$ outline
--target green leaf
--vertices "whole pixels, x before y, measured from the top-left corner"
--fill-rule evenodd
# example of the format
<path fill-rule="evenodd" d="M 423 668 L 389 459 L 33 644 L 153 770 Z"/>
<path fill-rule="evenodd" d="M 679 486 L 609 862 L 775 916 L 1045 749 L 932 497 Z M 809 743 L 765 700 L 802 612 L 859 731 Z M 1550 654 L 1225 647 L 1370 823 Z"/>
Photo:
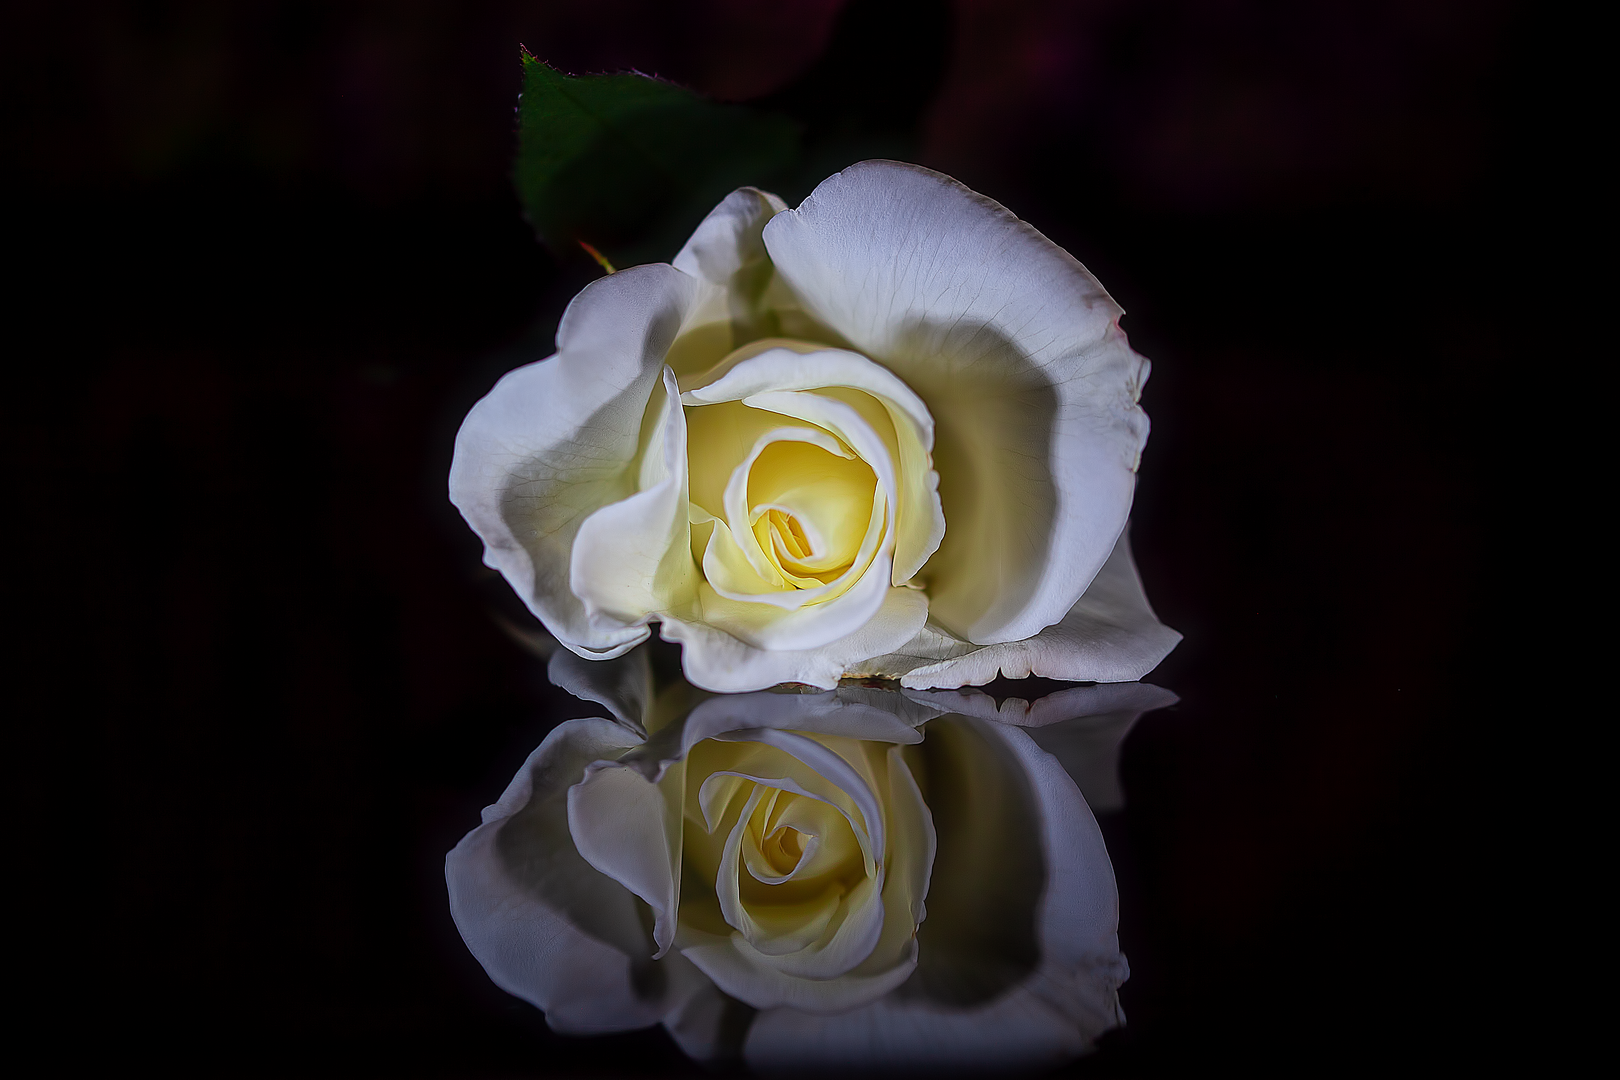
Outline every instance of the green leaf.
<path fill-rule="evenodd" d="M 744 185 L 768 186 L 789 174 L 801 155 L 799 125 L 785 117 L 713 102 L 676 85 L 638 74 L 567 76 L 524 52 L 524 85 L 518 111 L 519 144 L 513 177 L 528 220 L 548 246 L 561 255 L 586 241 L 618 266 L 670 259 L 704 215 L 733 190 Z"/>

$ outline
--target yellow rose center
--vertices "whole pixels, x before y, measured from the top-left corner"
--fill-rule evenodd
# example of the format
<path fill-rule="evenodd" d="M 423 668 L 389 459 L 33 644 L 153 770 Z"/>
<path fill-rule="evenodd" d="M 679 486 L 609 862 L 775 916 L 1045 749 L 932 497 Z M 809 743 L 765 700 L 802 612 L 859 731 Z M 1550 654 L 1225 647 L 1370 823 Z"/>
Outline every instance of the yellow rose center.
<path fill-rule="evenodd" d="M 871 516 L 876 477 L 866 463 L 852 457 L 841 457 L 808 442 L 786 441 L 770 444 L 755 460 L 748 476 L 748 512 L 757 542 L 771 564 L 793 587 L 810 588 L 830 583 L 856 560 Z"/>
<path fill-rule="evenodd" d="M 765 595 L 815 590 L 793 603 L 834 600 L 856 582 L 885 544 L 885 530 L 891 526 L 890 494 L 880 483 L 880 471 L 892 477 L 894 428 L 882 404 L 866 393 L 842 386 L 776 393 L 686 407 L 693 554 L 710 584 L 734 599 L 757 599 Z"/>

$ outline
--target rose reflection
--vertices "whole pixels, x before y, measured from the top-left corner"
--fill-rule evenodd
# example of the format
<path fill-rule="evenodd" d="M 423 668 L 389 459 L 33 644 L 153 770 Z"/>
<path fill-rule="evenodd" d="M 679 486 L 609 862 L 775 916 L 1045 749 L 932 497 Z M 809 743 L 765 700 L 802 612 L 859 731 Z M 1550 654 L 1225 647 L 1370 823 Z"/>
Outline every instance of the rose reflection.
<path fill-rule="evenodd" d="M 1137 683 L 1071 687 L 1029 702 L 972 691 L 920 692 L 847 685 L 830 692 L 709 695 L 676 678 L 659 681 L 644 647 L 612 662 L 585 662 L 562 650 L 551 658 L 552 681 L 605 707 L 611 718 L 572 720 L 554 729 L 446 862 L 452 912 L 467 945 L 499 986 L 541 1008 L 555 1031 L 591 1035 L 663 1024 L 687 1053 L 705 1061 L 742 1055 L 755 1068 L 1039 1066 L 1086 1052 L 1101 1033 L 1123 1022 L 1116 992 L 1129 971 L 1117 943 L 1117 901 L 1112 868 L 1086 797 L 1101 809 L 1120 805 L 1115 772 L 1119 740 L 1140 714 L 1176 700 L 1168 691 Z"/>

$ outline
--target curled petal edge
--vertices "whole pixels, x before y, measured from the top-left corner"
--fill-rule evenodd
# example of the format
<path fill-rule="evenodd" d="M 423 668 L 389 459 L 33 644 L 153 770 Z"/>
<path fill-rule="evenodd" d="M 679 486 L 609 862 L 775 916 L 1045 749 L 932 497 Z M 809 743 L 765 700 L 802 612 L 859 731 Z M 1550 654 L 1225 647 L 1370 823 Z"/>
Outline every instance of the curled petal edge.
<path fill-rule="evenodd" d="M 1159 621 L 1148 602 L 1130 550 L 1127 528 L 1094 580 L 1063 620 L 1025 640 L 984 646 L 972 645 L 931 622 L 901 649 L 850 665 L 847 676 L 898 679 L 906 689 L 946 689 L 982 685 L 1000 676 L 1016 679 L 1032 675 L 1070 681 L 1133 682 L 1150 673 L 1175 647 L 1183 636 Z"/>

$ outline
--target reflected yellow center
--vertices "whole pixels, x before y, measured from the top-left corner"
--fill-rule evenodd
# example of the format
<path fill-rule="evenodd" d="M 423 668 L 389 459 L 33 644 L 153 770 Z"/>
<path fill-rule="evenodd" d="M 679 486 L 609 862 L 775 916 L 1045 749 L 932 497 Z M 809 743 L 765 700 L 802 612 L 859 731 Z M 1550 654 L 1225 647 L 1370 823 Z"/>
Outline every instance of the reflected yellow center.
<path fill-rule="evenodd" d="M 756 744 L 705 742 L 694 748 L 689 765 L 683 849 L 687 867 L 718 892 L 733 889 L 760 930 L 769 935 L 790 935 L 825 925 L 848 892 L 867 875 L 866 859 L 848 816 L 860 814 L 846 796 L 810 773 L 782 751 Z M 826 788 L 814 797 L 773 785 L 772 776 Z M 728 881 L 720 879 L 728 843 L 738 844 L 735 877 Z M 751 776 L 716 775 L 733 769 Z"/>

